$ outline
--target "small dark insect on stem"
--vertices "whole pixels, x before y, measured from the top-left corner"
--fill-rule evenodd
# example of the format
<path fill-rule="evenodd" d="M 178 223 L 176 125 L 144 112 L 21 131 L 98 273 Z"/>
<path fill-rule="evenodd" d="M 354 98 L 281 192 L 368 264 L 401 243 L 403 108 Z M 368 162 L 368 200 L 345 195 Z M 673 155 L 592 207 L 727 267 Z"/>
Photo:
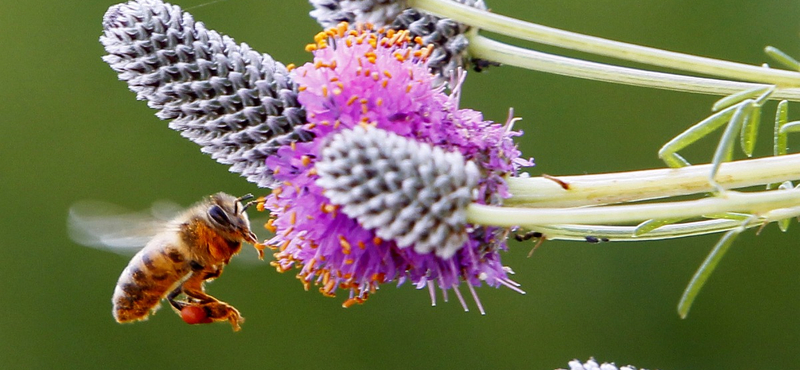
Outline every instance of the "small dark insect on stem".
<path fill-rule="evenodd" d="M 595 243 L 608 242 L 609 240 L 610 239 L 603 237 L 604 238 L 600 238 L 593 236 L 586 236 L 585 239 L 588 243 L 597 244 Z"/>
<path fill-rule="evenodd" d="M 514 239 L 521 242 L 527 240 L 536 239 L 534 246 L 528 254 L 527 257 L 530 258 L 535 250 L 546 240 L 546 236 L 540 232 L 534 231 L 530 231 L 523 234 L 514 234 Z"/>
<path fill-rule="evenodd" d="M 524 241 L 529 240 L 535 238 L 540 238 L 544 235 L 541 232 L 531 231 L 523 234 L 514 234 L 515 241 L 516 240 L 521 242 Z"/>

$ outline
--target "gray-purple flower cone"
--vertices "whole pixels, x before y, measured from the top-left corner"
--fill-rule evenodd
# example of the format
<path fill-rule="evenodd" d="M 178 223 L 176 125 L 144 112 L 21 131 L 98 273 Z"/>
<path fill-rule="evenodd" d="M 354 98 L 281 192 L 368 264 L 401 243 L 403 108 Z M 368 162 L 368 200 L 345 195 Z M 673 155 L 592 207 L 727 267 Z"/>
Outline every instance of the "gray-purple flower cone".
<path fill-rule="evenodd" d="M 378 27 L 390 25 L 398 15 L 409 8 L 404 1 L 400 0 L 309 0 L 309 3 L 315 8 L 309 14 L 313 18 L 324 28 L 329 28 L 334 27 L 342 22 L 355 23 L 370 23 Z M 452 0 L 468 6 L 486 10 L 486 6 L 483 0 Z"/>
<path fill-rule="evenodd" d="M 283 145 L 310 140 L 314 136 L 299 127 L 305 122 L 305 111 L 297 101 L 297 87 L 290 77 L 286 67 L 269 56 L 251 50 L 247 44 L 236 44 L 233 39 L 206 28 L 178 7 L 156 0 L 138 0 L 112 6 L 103 18 L 104 33 L 100 40 L 108 54 L 103 58 L 135 92 L 139 100 L 146 100 L 151 108 L 157 109 L 159 118 L 173 121 L 168 125 L 202 147 L 202 151 L 209 154 L 220 163 L 231 165 L 230 170 L 241 174 L 261 187 L 268 187 L 273 183 L 272 173 L 263 163 Z"/>
<path fill-rule="evenodd" d="M 466 216 L 466 208 L 471 203 L 480 178 L 480 172 L 475 163 L 468 161 L 457 151 L 447 152 L 441 148 L 422 143 L 376 128 L 365 129 L 359 126 L 335 135 L 322 151 L 322 156 L 315 166 L 319 177 L 317 183 L 333 204 L 342 206 L 342 211 L 367 229 L 375 229 L 377 236 L 387 240 L 395 240 L 400 248 L 412 246 L 416 252 L 422 254 L 434 252 L 441 258 L 451 258 L 468 240 Z"/>
<path fill-rule="evenodd" d="M 324 28 L 334 27 L 341 22 L 347 22 L 353 25 L 359 23 L 370 23 L 379 27 L 385 27 L 396 30 L 409 30 L 411 38 L 420 37 L 423 45 L 433 45 L 433 51 L 428 60 L 428 67 L 433 75 L 438 76 L 438 83 L 452 82 L 458 69 L 472 65 L 475 70 L 479 71 L 489 66 L 497 64 L 483 60 L 471 59 L 467 53 L 469 42 L 464 35 L 470 27 L 452 20 L 424 13 L 412 8 L 406 8 L 404 1 L 392 0 L 309 0 L 315 9 L 309 13 Z M 486 11 L 486 6 L 483 0 L 452 0 L 465 5 Z"/>

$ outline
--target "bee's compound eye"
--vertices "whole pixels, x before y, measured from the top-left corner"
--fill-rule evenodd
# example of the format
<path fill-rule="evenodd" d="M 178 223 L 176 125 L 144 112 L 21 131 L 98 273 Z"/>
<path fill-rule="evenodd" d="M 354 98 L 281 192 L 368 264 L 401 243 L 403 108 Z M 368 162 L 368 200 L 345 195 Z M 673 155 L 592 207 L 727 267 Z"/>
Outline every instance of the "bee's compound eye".
<path fill-rule="evenodd" d="M 213 205 L 213 206 L 209 208 L 208 213 L 212 220 L 213 220 L 219 224 L 224 225 L 228 225 L 231 223 L 228 217 L 224 211 L 217 205 Z"/>

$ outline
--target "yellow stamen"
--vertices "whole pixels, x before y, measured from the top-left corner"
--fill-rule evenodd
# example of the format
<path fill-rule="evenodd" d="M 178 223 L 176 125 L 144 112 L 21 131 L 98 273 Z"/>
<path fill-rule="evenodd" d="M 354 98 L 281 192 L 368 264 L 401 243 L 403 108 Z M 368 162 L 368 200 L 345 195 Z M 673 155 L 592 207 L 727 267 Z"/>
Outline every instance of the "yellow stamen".
<path fill-rule="evenodd" d="M 323 213 L 327 213 L 326 214 L 335 212 L 338 208 L 338 206 L 334 205 L 331 204 L 323 203 L 320 208 Z"/>
<path fill-rule="evenodd" d="M 351 251 L 351 246 L 350 244 L 343 235 L 339 235 L 339 241 L 340 245 L 342 248 L 342 253 L 346 255 L 349 255 Z"/>
<path fill-rule="evenodd" d="M 377 55 L 373 52 L 372 51 L 365 53 L 365 55 L 364 55 L 371 64 L 375 64 L 376 63 Z"/>
<path fill-rule="evenodd" d="M 338 36 L 341 37 L 345 35 L 349 28 L 349 23 L 347 22 L 342 22 L 338 24 L 337 31 Z"/>
<path fill-rule="evenodd" d="M 275 233 L 277 229 L 278 228 L 274 225 L 275 219 L 270 218 L 264 225 L 264 228 L 272 233 Z"/>
<path fill-rule="evenodd" d="M 256 250 L 258 254 L 258 258 L 261 260 L 265 259 L 264 258 L 264 250 L 266 249 L 266 245 L 265 245 L 261 243 L 256 243 L 253 245 Z"/>

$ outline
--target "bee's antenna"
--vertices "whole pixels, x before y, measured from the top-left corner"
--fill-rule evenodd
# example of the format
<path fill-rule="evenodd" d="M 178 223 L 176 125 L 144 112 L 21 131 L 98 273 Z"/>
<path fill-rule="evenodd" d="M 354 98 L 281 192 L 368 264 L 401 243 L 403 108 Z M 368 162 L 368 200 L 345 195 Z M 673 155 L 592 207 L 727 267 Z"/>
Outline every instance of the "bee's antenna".
<path fill-rule="evenodd" d="M 258 202 L 258 200 L 253 200 L 243 205 L 243 208 L 241 212 L 244 213 L 251 205 L 259 203 Z"/>
<path fill-rule="evenodd" d="M 255 197 L 251 194 L 249 193 L 237 198 L 237 205 L 234 207 L 238 207 L 238 204 L 245 200 L 251 199 Z M 245 212 L 248 207 L 253 204 L 258 202 L 254 200 L 247 203 L 243 205 L 243 209 L 239 212 L 235 209 L 236 213 L 241 213 Z"/>

